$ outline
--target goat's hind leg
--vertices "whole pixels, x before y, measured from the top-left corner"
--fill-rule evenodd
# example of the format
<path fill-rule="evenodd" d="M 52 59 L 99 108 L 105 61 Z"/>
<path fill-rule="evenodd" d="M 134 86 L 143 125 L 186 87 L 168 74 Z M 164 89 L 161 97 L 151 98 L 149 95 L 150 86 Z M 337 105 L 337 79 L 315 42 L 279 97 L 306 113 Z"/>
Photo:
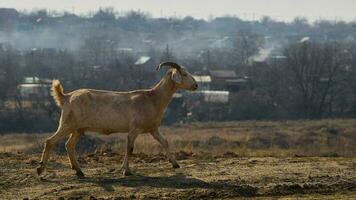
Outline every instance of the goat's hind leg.
<path fill-rule="evenodd" d="M 48 157 L 49 159 L 49 154 L 52 149 L 57 142 L 68 134 L 70 131 L 60 126 L 56 132 L 50 137 L 47 139 L 46 139 L 40 163 L 40 165 L 37 169 L 37 174 L 40 175 L 45 169 L 47 165 Z"/>
<path fill-rule="evenodd" d="M 79 141 L 80 137 L 84 132 L 82 130 L 78 130 L 78 131 L 73 132 L 70 136 L 65 145 L 70 163 L 72 170 L 73 168 L 76 172 L 76 174 L 79 178 L 83 178 L 84 176 L 84 174 L 80 168 L 80 167 L 75 156 L 75 146 L 78 141 Z"/>

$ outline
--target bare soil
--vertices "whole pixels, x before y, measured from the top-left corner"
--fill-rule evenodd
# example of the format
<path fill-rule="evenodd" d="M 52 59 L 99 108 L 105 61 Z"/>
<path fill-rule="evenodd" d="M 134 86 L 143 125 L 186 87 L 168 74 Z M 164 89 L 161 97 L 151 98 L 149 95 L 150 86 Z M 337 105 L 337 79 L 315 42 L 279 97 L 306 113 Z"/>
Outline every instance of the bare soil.
<path fill-rule="evenodd" d="M 79 156 L 78 160 L 86 176 L 82 179 L 77 178 L 74 171 L 70 169 L 68 161 L 66 156 L 53 154 L 50 160 L 48 169 L 40 178 L 36 175 L 35 170 L 41 155 L 37 153 L 28 154 L 4 152 L 0 154 L 0 199 L 7 199 L 136 199 L 233 199 L 237 198 L 276 199 L 356 199 L 356 158 L 324 157 L 240 157 L 234 153 L 228 152 L 218 155 L 200 153 L 194 154 L 181 151 L 175 154 L 182 168 L 174 170 L 162 154 L 148 155 L 137 152 L 131 160 L 131 169 L 135 175 L 124 177 L 119 170 L 123 155 L 111 152 L 98 152 Z"/>

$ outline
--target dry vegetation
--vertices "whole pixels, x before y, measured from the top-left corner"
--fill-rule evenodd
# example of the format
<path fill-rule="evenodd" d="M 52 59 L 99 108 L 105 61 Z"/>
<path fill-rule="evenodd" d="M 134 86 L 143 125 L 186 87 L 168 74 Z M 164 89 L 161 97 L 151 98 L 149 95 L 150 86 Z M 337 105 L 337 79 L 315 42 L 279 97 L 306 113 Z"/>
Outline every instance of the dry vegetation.
<path fill-rule="evenodd" d="M 182 168 L 174 171 L 165 158 L 159 145 L 148 135 L 139 136 L 135 145 L 135 154 L 132 160 L 132 166 L 135 176 L 123 177 L 119 171 L 124 152 L 125 134 L 117 134 L 105 136 L 89 133 L 77 144 L 80 165 L 86 175 L 86 179 L 78 179 L 70 168 L 65 153 L 63 142 L 57 146 L 49 164 L 49 170 L 40 178 L 35 175 L 35 168 L 38 164 L 43 142 L 48 135 L 7 134 L 0 137 L 0 193 L 3 199 L 44 199 L 62 198 L 75 199 L 93 199 L 152 198 L 181 199 L 254 197 L 258 199 L 275 198 L 293 199 L 297 197 L 303 199 L 356 199 L 356 120 L 337 120 L 272 122 L 266 121 L 195 123 L 161 128 L 168 139 Z"/>
<path fill-rule="evenodd" d="M 352 119 L 334 119 L 336 120 L 296 121 L 284 121 L 280 122 L 266 121 L 224 122 L 198 123 L 187 124 L 161 128 L 161 131 L 169 141 L 174 151 L 182 151 L 194 154 L 204 154 L 219 155 L 230 152 L 242 157 L 247 156 L 261 157 L 268 156 L 278 157 L 293 156 L 316 156 L 349 157 L 356 156 L 356 121 Z M 124 153 L 126 134 L 115 134 L 108 136 L 99 135 L 95 133 L 87 133 L 85 137 L 82 137 L 76 148 L 78 152 L 90 153 L 96 150 L 101 151 L 111 151 L 117 153 Z M 51 134 L 6 134 L 1 136 L 0 147 L 0 151 L 7 152 L 14 151 L 20 151 L 32 153 L 40 153 L 45 138 Z M 162 150 L 159 144 L 149 135 L 140 135 L 135 143 L 135 153 L 156 154 L 161 153 Z M 61 153 L 65 153 L 63 142 L 57 146 L 56 151 Z"/>

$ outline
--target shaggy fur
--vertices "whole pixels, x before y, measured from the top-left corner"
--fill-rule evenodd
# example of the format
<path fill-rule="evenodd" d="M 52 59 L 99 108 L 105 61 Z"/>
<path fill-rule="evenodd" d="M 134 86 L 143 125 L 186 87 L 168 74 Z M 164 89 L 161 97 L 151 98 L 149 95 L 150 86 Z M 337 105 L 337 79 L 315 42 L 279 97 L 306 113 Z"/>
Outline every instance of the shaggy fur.
<path fill-rule="evenodd" d="M 52 97 L 53 97 L 55 102 L 58 107 L 62 107 L 64 99 L 63 87 L 62 86 L 59 81 L 60 80 L 53 80 L 52 82 L 51 93 Z"/>

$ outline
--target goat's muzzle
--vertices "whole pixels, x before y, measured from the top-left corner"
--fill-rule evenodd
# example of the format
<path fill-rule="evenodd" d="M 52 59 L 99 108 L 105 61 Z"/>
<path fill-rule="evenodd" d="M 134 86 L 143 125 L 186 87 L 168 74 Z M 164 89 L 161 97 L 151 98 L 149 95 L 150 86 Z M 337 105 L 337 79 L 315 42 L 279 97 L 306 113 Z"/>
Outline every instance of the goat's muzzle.
<path fill-rule="evenodd" d="M 199 84 L 195 83 L 192 89 L 193 91 L 198 89 L 198 85 Z"/>

